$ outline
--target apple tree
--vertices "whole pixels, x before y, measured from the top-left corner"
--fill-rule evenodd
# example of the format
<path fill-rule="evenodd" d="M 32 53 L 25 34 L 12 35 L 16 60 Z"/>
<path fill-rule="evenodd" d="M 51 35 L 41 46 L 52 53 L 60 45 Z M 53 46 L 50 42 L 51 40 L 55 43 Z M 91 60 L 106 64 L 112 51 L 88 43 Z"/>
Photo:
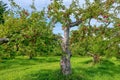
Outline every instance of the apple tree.
<path fill-rule="evenodd" d="M 62 73 L 66 75 L 71 74 L 72 70 L 71 72 L 71 66 L 70 59 L 72 55 L 70 50 L 69 47 L 69 37 L 70 29 L 73 27 L 85 24 L 88 24 L 91 29 L 91 20 L 94 19 L 100 21 L 106 25 L 106 26 L 110 24 L 109 21 L 111 22 L 112 18 L 111 14 L 112 16 L 113 14 L 109 11 L 113 8 L 114 10 L 116 6 L 113 7 L 111 6 L 117 3 L 119 3 L 119 0 L 118 1 L 112 0 L 104 0 L 106 1 L 99 0 L 95 0 L 92 2 L 89 0 L 85 0 L 85 2 L 84 6 L 80 6 L 80 0 L 72 0 L 72 3 L 68 6 L 70 7 L 65 6 L 63 2 L 65 0 L 52 0 L 51 4 L 48 6 L 48 10 L 47 11 L 48 17 L 51 21 L 50 23 L 54 25 L 58 23 L 61 23 L 62 24 L 62 28 L 64 32 L 64 37 L 62 39 L 62 44 L 61 42 L 62 48 L 63 53 L 66 53 L 62 56 L 61 61 L 61 69 Z M 91 30 L 89 30 L 89 33 L 91 33 Z M 109 14 L 109 18 L 108 20 L 108 16 Z M 100 18 L 103 17 L 102 19 Z"/>

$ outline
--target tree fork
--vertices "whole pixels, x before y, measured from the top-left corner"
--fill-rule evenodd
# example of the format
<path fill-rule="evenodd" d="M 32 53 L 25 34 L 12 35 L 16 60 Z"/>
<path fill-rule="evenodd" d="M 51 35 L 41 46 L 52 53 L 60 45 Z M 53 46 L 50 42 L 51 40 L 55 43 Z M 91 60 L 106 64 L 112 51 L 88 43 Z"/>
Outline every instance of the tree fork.
<path fill-rule="evenodd" d="M 61 66 L 61 70 L 63 74 L 64 75 L 68 75 L 72 73 L 71 66 L 71 64 L 70 59 L 72 55 L 70 50 L 69 47 L 69 36 L 70 28 L 75 27 L 73 26 L 77 26 L 83 22 L 80 20 L 78 21 L 76 21 L 69 24 L 68 26 L 63 28 L 64 32 L 64 37 L 62 41 L 62 49 L 64 54 L 65 52 L 65 55 L 61 57 L 60 66 Z"/>

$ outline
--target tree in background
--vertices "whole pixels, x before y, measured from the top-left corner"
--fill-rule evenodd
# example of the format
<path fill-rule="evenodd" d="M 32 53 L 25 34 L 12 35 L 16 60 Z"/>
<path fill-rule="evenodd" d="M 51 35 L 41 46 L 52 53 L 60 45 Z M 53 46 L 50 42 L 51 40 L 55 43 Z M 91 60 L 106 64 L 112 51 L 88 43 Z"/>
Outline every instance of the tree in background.
<path fill-rule="evenodd" d="M 6 21 L 4 21 L 4 16 L 3 18 L 4 14 L 5 13 L 6 13 L 7 4 L 3 3 L 3 1 L 0 1 L 0 24 L 2 24 Z"/>
<path fill-rule="evenodd" d="M 0 27 L 0 33 L 1 31 L 0 37 L 5 37 L 9 38 L 9 42 L 6 44 L 1 45 L 3 51 L 1 51 L 1 52 L 4 57 L 11 58 L 15 58 L 16 55 L 24 55 L 29 56 L 29 59 L 31 59 L 36 56 L 53 55 L 60 54 L 60 50 L 57 48 L 56 47 L 60 45 L 58 43 L 57 45 L 56 34 L 55 36 L 52 32 L 53 27 L 52 29 L 51 24 L 48 24 L 47 21 L 44 10 L 40 11 L 34 11 L 31 13 L 30 14 L 27 10 L 23 9 L 18 5 L 15 2 L 11 1 L 11 5 L 13 10 L 10 10 L 9 15 L 6 15 L 5 18 L 6 21 L 3 26 L 2 24 Z M 16 9 L 13 9 L 14 8 Z"/>
<path fill-rule="evenodd" d="M 71 41 L 71 49 L 74 51 L 71 51 L 75 54 L 84 55 L 88 54 L 92 56 L 93 58 L 93 62 L 96 63 L 100 61 L 97 59 L 101 59 L 99 57 L 103 55 L 109 56 L 113 56 L 113 55 L 117 54 L 118 50 L 115 50 L 119 48 L 116 48 L 120 42 L 119 35 L 120 31 L 119 26 L 119 19 L 120 21 L 118 14 L 119 14 L 119 10 L 118 6 L 113 5 L 116 4 L 120 4 L 118 3 L 120 2 L 116 1 L 113 0 L 111 1 L 115 3 L 113 4 L 114 3 L 108 2 L 110 1 L 103 2 L 105 3 L 99 1 L 101 0 L 96 0 L 98 3 L 98 5 L 103 5 L 103 7 L 100 7 L 104 9 L 106 10 L 102 12 L 101 11 L 99 16 L 96 16 L 94 15 L 100 12 L 96 12 L 99 11 L 99 6 L 98 9 L 94 9 L 97 7 L 92 8 L 91 6 L 88 10 L 91 14 L 94 14 L 92 18 L 91 18 L 83 24 L 79 25 L 79 30 L 77 31 L 73 31 L 72 33 L 70 43 Z M 97 20 L 99 24 L 100 23 L 102 24 L 100 25 L 96 25 L 98 24 L 92 25 L 91 22 L 92 19 Z M 97 11 L 95 12 L 97 13 L 93 13 L 93 11 Z M 111 10 L 112 9 L 114 10 Z"/>

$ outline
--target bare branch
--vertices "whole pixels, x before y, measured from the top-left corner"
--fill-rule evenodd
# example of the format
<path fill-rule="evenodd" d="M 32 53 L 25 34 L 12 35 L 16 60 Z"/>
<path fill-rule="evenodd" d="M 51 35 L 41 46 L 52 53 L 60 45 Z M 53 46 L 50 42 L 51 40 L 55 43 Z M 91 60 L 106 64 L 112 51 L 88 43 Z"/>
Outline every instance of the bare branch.
<path fill-rule="evenodd" d="M 78 21 L 70 23 L 69 27 L 70 25 L 70 28 L 76 26 L 77 26 L 83 22 L 80 20 L 78 20 Z"/>
<path fill-rule="evenodd" d="M 91 26 L 90 21 L 91 23 L 91 18 L 90 18 L 88 23 L 89 25 L 90 28 Z"/>
<path fill-rule="evenodd" d="M 10 40 L 8 38 L 0 38 L 0 44 L 6 43 Z"/>
<path fill-rule="evenodd" d="M 93 57 L 95 55 L 89 52 L 87 54 Z"/>

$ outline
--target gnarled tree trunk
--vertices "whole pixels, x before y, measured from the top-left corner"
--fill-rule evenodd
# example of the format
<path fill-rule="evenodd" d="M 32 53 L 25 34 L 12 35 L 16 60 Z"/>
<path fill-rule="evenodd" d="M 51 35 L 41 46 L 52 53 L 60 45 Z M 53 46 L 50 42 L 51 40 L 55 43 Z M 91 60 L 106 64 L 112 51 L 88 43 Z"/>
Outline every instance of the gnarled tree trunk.
<path fill-rule="evenodd" d="M 96 54 L 94 54 L 93 57 L 93 63 L 95 64 L 100 62 L 100 56 Z"/>
<path fill-rule="evenodd" d="M 99 63 L 100 61 L 100 55 L 96 54 L 89 53 L 87 54 L 93 57 L 93 64 Z"/>
<path fill-rule="evenodd" d="M 65 55 L 61 57 L 60 63 L 61 67 L 61 70 L 64 75 L 68 75 L 71 74 L 71 65 L 70 61 L 71 53 L 69 49 L 69 34 L 70 28 L 69 27 L 65 27 L 64 30 L 64 37 L 62 41 L 62 49 L 65 54 Z"/>

